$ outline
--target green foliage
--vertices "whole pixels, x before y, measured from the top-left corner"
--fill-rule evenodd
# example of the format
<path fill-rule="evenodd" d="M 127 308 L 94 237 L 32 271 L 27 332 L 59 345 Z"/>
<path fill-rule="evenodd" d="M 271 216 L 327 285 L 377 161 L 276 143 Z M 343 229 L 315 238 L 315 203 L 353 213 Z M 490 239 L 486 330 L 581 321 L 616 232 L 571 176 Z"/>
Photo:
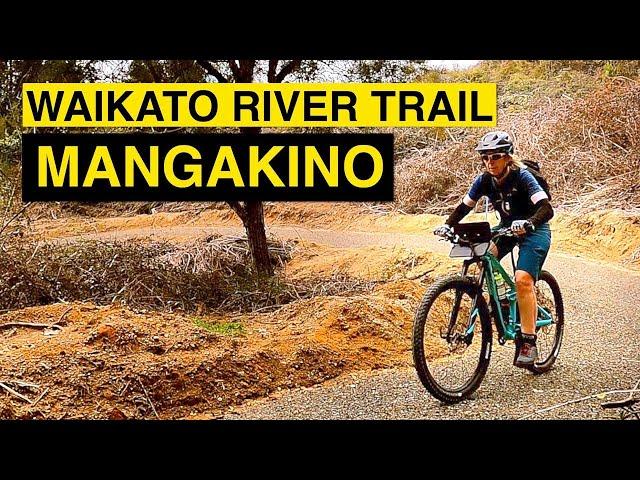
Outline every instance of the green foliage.
<path fill-rule="evenodd" d="M 2 123 L 0 120 L 0 168 L 2 168 L 3 164 L 16 163 L 19 161 L 21 149 L 21 138 L 19 130 L 8 131 L 2 132 Z"/>
<path fill-rule="evenodd" d="M 234 336 L 243 335 L 246 333 L 244 328 L 242 324 L 238 322 L 225 322 L 215 323 L 199 318 L 194 318 L 193 320 L 195 325 L 206 330 L 206 331 L 223 335 L 227 335 Z"/>
<path fill-rule="evenodd" d="M 55 82 L 59 83 L 78 82 L 92 82 L 98 80 L 98 61 L 89 60 L 0 60 L 0 139 L 21 131 L 22 125 L 22 84 L 27 83 L 34 83 Z M 16 161 L 15 150 L 15 140 L 11 138 L 5 138 L 0 145 L 0 159 Z"/>
<path fill-rule="evenodd" d="M 291 73 L 291 79 L 293 80 L 303 82 L 309 82 L 318 81 L 320 76 L 321 68 L 321 62 L 317 60 L 305 60 L 307 61 L 302 61 L 298 69 Z M 282 61 L 278 64 L 282 64 L 285 62 Z"/>
<path fill-rule="evenodd" d="M 202 68 L 196 64 L 194 60 L 133 60 L 130 65 L 127 73 L 128 81 L 143 83 L 200 83 L 205 81 L 205 74 Z"/>
<path fill-rule="evenodd" d="M 384 83 L 395 82 L 411 82 L 432 71 L 428 66 L 424 60 L 417 60 L 413 61 L 405 60 L 358 60 L 350 62 L 347 68 L 346 75 L 351 81 Z"/>
<path fill-rule="evenodd" d="M 633 61 L 625 61 L 617 60 L 615 61 L 607 61 L 602 68 L 602 76 L 606 78 L 622 76 L 632 78 L 636 78 L 640 77 L 640 61 L 635 60 Z"/>
<path fill-rule="evenodd" d="M 616 76 L 615 75 L 615 69 L 612 63 L 611 62 L 607 62 L 603 68 L 603 76 L 608 77 Z"/>

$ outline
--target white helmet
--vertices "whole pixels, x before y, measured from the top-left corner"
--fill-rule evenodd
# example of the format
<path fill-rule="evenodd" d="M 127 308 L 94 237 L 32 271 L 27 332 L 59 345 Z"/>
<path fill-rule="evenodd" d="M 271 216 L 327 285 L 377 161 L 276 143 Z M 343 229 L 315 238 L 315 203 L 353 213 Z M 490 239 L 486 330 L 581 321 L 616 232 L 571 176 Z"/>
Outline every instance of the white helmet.
<path fill-rule="evenodd" d="M 511 155 L 514 151 L 513 142 L 509 134 L 503 131 L 493 131 L 485 134 L 479 142 L 475 150 L 479 152 L 489 151 L 504 152 Z"/>

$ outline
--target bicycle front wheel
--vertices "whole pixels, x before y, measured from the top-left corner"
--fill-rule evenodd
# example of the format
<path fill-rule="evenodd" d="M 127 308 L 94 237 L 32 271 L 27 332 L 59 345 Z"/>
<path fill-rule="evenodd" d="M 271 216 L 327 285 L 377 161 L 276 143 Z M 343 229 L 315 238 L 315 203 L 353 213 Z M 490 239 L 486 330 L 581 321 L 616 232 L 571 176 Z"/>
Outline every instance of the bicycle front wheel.
<path fill-rule="evenodd" d="M 415 316 L 413 330 L 413 350 L 414 364 L 419 377 L 426 389 L 436 398 L 447 403 L 454 403 L 468 398 L 480 385 L 486 373 L 490 358 L 492 339 L 491 323 L 488 308 L 479 286 L 471 278 L 458 275 L 451 275 L 441 279 L 428 289 Z"/>

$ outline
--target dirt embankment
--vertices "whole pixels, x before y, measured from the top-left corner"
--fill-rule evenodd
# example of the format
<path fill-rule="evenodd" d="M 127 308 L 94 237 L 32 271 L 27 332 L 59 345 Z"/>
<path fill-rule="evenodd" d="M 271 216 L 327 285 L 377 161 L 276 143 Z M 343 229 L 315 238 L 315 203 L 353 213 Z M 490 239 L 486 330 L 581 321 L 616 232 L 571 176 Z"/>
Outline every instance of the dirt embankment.
<path fill-rule="evenodd" d="M 62 304 L 29 308 L 1 315 L 0 324 L 4 325 L 0 347 L 0 368 L 3 383 L 33 402 L 44 392 L 44 396 L 34 406 L 6 391 L 0 394 L 0 418 L 182 418 L 204 413 L 215 416 L 231 405 L 281 389 L 316 384 L 349 371 L 407 365 L 410 361 L 409 342 L 413 312 L 424 288 L 416 281 L 405 280 L 382 284 L 367 295 L 348 297 L 319 297 L 290 304 L 272 313 L 246 315 L 234 318 L 213 316 L 190 317 L 185 315 L 134 311 L 118 306 L 98 306 L 86 303 Z M 33 329 L 20 326 L 19 322 L 57 324 L 62 329 Z M 19 382 L 27 382 L 39 387 L 24 386 Z"/>
<path fill-rule="evenodd" d="M 554 244 L 561 250 L 571 254 L 619 263 L 629 268 L 640 268 L 640 216 L 630 214 L 618 210 L 598 211 L 580 215 L 560 215 L 553 224 L 554 230 Z"/>
<path fill-rule="evenodd" d="M 27 398 L 23 399 L 5 389 L 0 394 L 0 416 L 4 418 L 213 418 L 232 405 L 282 389 L 316 384 L 350 371 L 383 368 L 410 364 L 410 337 L 413 314 L 428 280 L 452 268 L 446 257 L 394 247 L 338 248 L 301 241 L 283 276 L 294 284 L 312 278 L 332 279 L 338 283 L 345 278 L 358 280 L 370 286 L 366 293 L 327 297 L 320 290 L 315 298 L 292 302 L 272 312 L 237 315 L 193 315 L 134 310 L 115 305 L 99 306 L 86 302 L 41 306 L 12 311 L 0 316 L 0 369 L 5 385 Z M 60 329 L 27 329 L 20 322 L 60 325 Z"/>

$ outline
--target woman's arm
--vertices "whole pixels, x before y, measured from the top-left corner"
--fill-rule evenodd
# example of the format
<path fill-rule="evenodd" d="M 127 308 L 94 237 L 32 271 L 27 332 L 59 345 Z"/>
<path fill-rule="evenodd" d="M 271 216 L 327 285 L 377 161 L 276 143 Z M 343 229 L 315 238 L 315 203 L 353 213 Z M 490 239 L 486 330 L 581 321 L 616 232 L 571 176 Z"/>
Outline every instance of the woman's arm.
<path fill-rule="evenodd" d="M 445 223 L 450 226 L 456 225 L 473 209 L 462 201 L 451 214 L 450 214 Z"/>
<path fill-rule="evenodd" d="M 535 205 L 537 208 L 533 215 L 528 219 L 535 227 L 537 227 L 550 220 L 554 216 L 554 212 L 549 200 L 545 198 L 546 199 L 539 200 Z"/>
<path fill-rule="evenodd" d="M 478 199 L 485 194 L 485 185 L 483 181 L 484 175 L 480 173 L 474 180 L 468 193 L 464 197 L 461 202 L 451 214 L 448 218 L 445 223 L 450 226 L 457 225 L 473 208 L 476 204 Z"/>
<path fill-rule="evenodd" d="M 547 194 L 533 175 L 532 173 L 525 169 L 520 171 L 520 178 L 523 182 L 530 199 L 536 209 L 532 216 L 528 220 L 536 227 L 537 227 L 548 221 L 553 217 L 554 213 Z"/>

